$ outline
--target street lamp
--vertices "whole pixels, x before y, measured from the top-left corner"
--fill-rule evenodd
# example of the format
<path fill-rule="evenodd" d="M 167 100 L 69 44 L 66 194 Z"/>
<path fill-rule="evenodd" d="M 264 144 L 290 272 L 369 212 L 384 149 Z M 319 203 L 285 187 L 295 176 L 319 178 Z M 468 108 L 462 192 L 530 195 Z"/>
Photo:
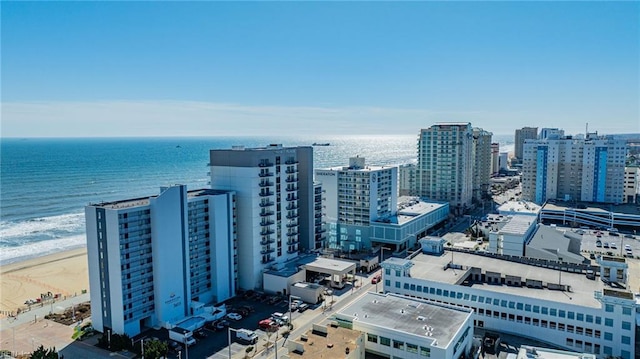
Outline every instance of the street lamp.
<path fill-rule="evenodd" d="M 228 328 L 228 347 L 229 359 L 233 358 L 232 357 L 231 344 L 231 331 L 237 332 L 237 329 L 231 328 L 229 325 Z"/>

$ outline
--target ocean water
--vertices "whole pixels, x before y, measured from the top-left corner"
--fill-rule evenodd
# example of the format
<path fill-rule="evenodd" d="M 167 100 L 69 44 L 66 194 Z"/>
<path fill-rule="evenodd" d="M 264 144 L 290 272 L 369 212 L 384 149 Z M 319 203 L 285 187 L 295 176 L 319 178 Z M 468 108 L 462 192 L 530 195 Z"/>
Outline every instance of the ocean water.
<path fill-rule="evenodd" d="M 161 186 L 179 183 L 194 189 L 208 187 L 208 173 L 209 149 L 225 149 L 237 144 L 255 148 L 277 142 L 287 147 L 328 142 L 331 146 L 314 146 L 314 166 L 318 168 L 348 164 L 348 158 L 357 155 L 365 157 L 368 164 L 379 165 L 410 163 L 416 161 L 417 134 L 386 136 L 291 137 L 138 138 L 44 139 L 1 139 L 0 144 L 0 265 L 61 251 L 85 246 L 84 206 L 90 203 L 156 195 Z M 494 141 L 501 141 L 501 150 L 508 151 L 513 149 L 513 141 L 511 136 L 494 136 Z"/>

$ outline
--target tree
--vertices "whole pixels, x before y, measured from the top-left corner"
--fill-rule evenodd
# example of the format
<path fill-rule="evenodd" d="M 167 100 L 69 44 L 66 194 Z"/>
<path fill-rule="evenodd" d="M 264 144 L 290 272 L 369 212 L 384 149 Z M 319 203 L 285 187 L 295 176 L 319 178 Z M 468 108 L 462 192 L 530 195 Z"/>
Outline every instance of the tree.
<path fill-rule="evenodd" d="M 30 359 L 58 359 L 59 357 L 55 347 L 47 349 L 44 348 L 43 345 L 41 345 L 31 354 Z"/>
<path fill-rule="evenodd" d="M 144 340 L 144 355 L 145 359 L 158 359 L 163 357 L 167 355 L 168 351 L 168 344 L 165 342 L 153 339 L 151 340 Z"/>

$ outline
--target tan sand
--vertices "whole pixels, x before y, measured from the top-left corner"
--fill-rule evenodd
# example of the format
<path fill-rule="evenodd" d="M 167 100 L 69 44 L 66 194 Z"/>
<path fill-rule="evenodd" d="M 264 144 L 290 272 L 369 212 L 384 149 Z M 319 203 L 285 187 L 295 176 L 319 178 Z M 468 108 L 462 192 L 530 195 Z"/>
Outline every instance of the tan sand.
<path fill-rule="evenodd" d="M 42 293 L 52 293 L 67 297 L 81 294 L 82 290 L 88 290 L 88 268 L 86 247 L 40 257 L 6 265 L 0 267 L 0 281 L 1 285 L 0 298 L 0 313 L 15 312 L 18 308 L 25 307 L 25 300 L 39 298 Z"/>

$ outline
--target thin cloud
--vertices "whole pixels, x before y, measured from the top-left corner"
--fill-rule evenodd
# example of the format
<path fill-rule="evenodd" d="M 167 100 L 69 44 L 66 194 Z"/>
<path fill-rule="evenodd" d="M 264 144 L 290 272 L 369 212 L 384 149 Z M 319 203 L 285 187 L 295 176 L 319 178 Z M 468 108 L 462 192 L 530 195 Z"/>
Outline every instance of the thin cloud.
<path fill-rule="evenodd" d="M 5 103 L 2 107 L 2 137 L 82 137 L 137 136 L 217 136 L 249 135 L 254 136 L 292 134 L 398 134 L 415 133 L 422 127 L 428 126 L 440 117 L 473 117 L 472 113 L 439 112 L 420 109 L 406 109 L 374 107 L 252 106 L 234 104 L 186 101 L 100 101 L 96 102 L 23 102 Z"/>

